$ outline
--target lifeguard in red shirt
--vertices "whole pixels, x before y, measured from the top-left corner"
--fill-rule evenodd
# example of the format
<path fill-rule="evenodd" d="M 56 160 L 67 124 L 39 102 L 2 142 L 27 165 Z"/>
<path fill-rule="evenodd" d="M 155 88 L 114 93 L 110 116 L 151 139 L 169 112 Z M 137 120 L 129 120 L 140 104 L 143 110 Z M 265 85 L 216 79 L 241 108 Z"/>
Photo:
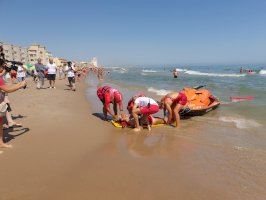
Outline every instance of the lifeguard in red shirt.
<path fill-rule="evenodd" d="M 116 121 L 118 117 L 118 107 L 121 113 L 122 111 L 123 113 L 123 98 L 121 92 L 120 92 L 116 89 L 113 88 L 109 86 L 105 86 L 98 88 L 97 93 L 98 98 L 100 99 L 103 104 L 103 112 L 105 120 L 107 119 L 107 114 L 110 114 Z M 113 112 L 111 111 L 110 106 L 111 102 L 113 105 Z"/>

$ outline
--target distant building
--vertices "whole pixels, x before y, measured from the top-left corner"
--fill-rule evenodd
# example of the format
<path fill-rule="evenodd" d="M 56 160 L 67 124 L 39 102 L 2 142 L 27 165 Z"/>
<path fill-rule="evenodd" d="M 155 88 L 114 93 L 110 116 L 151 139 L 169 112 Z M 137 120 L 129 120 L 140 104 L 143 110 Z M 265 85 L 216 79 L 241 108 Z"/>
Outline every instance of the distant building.
<path fill-rule="evenodd" d="M 65 66 L 63 65 L 67 64 L 67 60 L 63 58 L 59 58 L 55 57 L 56 58 L 53 58 L 54 63 L 58 66 Z"/>
<path fill-rule="evenodd" d="M 12 61 L 16 61 L 26 63 L 28 63 L 28 56 L 26 48 L 25 48 L 18 46 L 15 45 L 2 43 L 1 45 L 3 46 L 5 57 L 5 59 Z"/>
<path fill-rule="evenodd" d="M 49 63 L 48 62 L 49 57 L 51 57 L 51 53 L 46 50 L 45 46 L 44 46 L 37 44 L 33 44 L 28 47 L 28 52 L 27 50 L 28 54 L 29 62 L 31 64 L 35 64 L 37 62 L 38 58 L 40 58 L 42 63 L 45 64 Z"/>
<path fill-rule="evenodd" d="M 93 57 L 90 62 L 90 64 L 96 67 L 98 67 L 98 62 L 96 57 Z"/>

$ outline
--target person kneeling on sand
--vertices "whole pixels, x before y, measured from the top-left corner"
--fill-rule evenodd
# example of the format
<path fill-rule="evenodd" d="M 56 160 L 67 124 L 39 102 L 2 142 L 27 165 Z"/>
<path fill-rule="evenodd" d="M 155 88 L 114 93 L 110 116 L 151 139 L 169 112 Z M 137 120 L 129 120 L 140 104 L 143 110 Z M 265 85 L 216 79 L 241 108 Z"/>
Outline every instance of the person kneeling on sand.
<path fill-rule="evenodd" d="M 0 147 L 11 147 L 11 145 L 8 145 L 4 143 L 3 138 L 3 116 L 4 116 L 7 109 L 7 106 L 5 100 L 5 93 L 10 93 L 22 88 L 26 86 L 26 82 L 24 81 L 20 82 L 15 85 L 9 86 L 5 85 L 5 83 L 1 75 L 0 77 L 0 111 L 1 109 L 0 116 Z M 5 74 L 5 70 L 4 67 L 5 63 L 1 62 L 0 65 L 0 74 Z"/>
<path fill-rule="evenodd" d="M 135 123 L 135 126 L 134 131 L 139 131 L 141 130 L 140 127 L 138 115 L 142 114 L 144 122 L 146 122 L 149 130 L 151 129 L 151 124 L 149 123 L 148 116 L 156 113 L 159 111 L 159 107 L 156 101 L 148 97 L 139 97 L 134 99 L 134 103 L 132 111 L 132 115 L 134 119 Z"/>
<path fill-rule="evenodd" d="M 176 127 L 178 127 L 180 123 L 180 117 L 179 113 L 182 108 L 187 104 L 187 97 L 183 91 L 179 91 L 181 92 L 177 92 L 169 93 L 161 99 L 160 106 L 160 108 L 164 110 L 164 114 L 165 120 L 167 123 L 167 124 L 171 124 L 174 122 L 176 122 Z M 166 115 L 166 110 L 168 113 L 168 118 Z M 167 117 L 167 121 L 166 119 Z"/>
<path fill-rule="evenodd" d="M 116 121 L 118 118 L 118 112 L 117 107 L 119 107 L 120 112 L 123 112 L 123 104 L 122 99 L 123 101 L 122 95 L 118 90 L 108 86 L 102 86 L 104 87 L 99 87 L 97 90 L 97 95 L 103 104 L 103 109 L 104 119 L 107 120 L 107 114 L 110 114 Z M 110 107 L 110 103 L 114 104 L 113 105 L 113 109 L 114 113 L 111 112 Z"/>

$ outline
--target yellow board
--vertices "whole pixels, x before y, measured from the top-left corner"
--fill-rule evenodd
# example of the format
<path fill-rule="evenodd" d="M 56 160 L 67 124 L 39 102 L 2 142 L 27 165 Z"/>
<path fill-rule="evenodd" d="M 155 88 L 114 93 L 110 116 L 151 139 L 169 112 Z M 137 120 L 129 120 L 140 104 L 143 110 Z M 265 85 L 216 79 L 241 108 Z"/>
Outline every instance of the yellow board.
<path fill-rule="evenodd" d="M 113 120 L 111 120 L 111 123 L 117 128 L 123 128 L 121 124 L 122 123 L 117 122 Z M 158 124 L 156 125 L 152 125 L 152 127 L 158 127 L 166 125 L 164 124 Z"/>
<path fill-rule="evenodd" d="M 117 128 L 122 128 L 122 125 L 120 123 L 113 120 L 111 120 L 111 123 Z"/>

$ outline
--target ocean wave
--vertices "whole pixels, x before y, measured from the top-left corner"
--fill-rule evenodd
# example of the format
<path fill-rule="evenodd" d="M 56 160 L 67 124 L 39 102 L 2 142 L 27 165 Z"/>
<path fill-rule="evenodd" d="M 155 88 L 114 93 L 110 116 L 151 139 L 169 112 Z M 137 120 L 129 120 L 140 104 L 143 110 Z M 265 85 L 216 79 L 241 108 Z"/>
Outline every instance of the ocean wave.
<path fill-rule="evenodd" d="M 141 75 L 143 76 L 147 76 L 148 74 L 142 72 Z"/>
<path fill-rule="evenodd" d="M 260 70 L 259 74 L 264 75 L 266 75 L 266 70 Z"/>
<path fill-rule="evenodd" d="M 158 71 L 152 70 L 142 70 L 142 72 L 149 73 L 156 73 Z"/>
<path fill-rule="evenodd" d="M 186 72 L 188 70 L 185 69 L 175 68 L 176 71 L 181 72 Z"/>
<path fill-rule="evenodd" d="M 260 124 L 254 120 L 252 119 L 246 119 L 242 118 L 232 117 L 228 116 L 230 117 L 219 117 L 219 121 L 230 123 L 234 123 L 237 128 L 241 129 L 254 128 L 259 127 L 262 125 Z"/>
<path fill-rule="evenodd" d="M 105 69 L 109 69 L 115 72 L 122 73 L 126 73 L 128 70 L 122 67 L 109 67 Z"/>
<path fill-rule="evenodd" d="M 204 76 L 208 76 L 223 77 L 243 77 L 247 75 L 245 74 L 231 74 L 215 73 L 207 73 L 196 71 L 188 70 L 184 72 L 187 74 L 193 75 Z"/>
<path fill-rule="evenodd" d="M 170 90 L 158 89 L 151 87 L 150 88 L 149 86 L 148 91 L 154 93 L 159 96 L 163 96 L 171 92 Z"/>

